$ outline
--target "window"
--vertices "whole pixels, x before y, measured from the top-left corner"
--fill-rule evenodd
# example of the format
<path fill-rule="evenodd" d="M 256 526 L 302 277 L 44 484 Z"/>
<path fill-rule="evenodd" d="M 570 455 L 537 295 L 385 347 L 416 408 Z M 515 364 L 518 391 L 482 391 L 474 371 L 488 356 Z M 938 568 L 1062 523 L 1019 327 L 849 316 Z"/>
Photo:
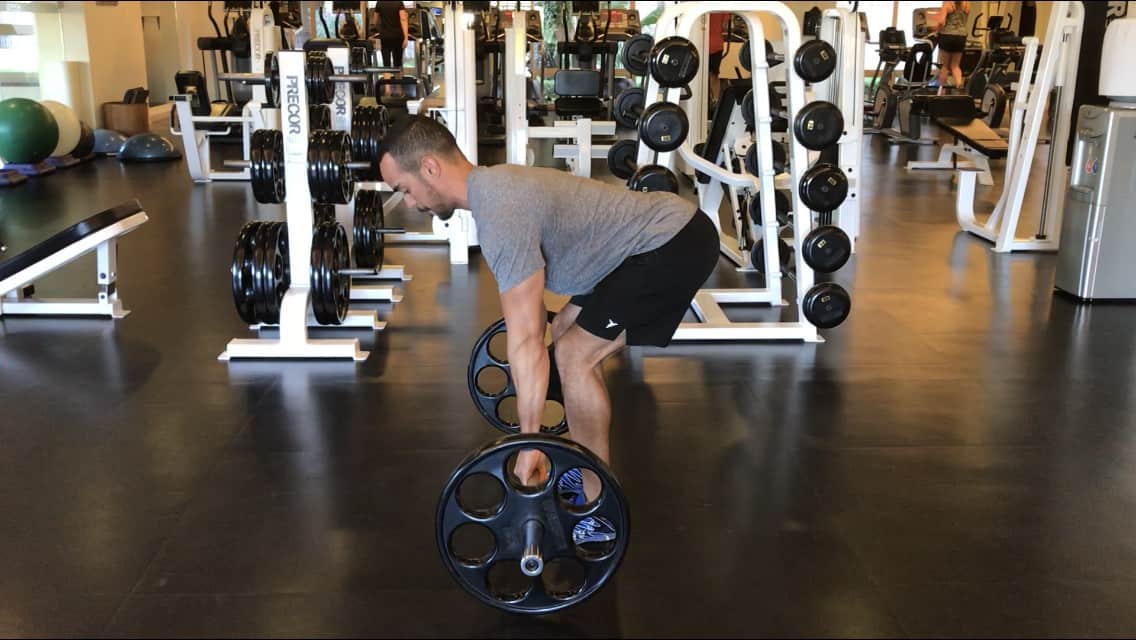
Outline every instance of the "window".
<path fill-rule="evenodd" d="M 0 11 L 0 100 L 13 97 L 39 98 L 38 68 L 39 64 L 39 47 L 36 32 L 35 14 L 31 12 Z"/>

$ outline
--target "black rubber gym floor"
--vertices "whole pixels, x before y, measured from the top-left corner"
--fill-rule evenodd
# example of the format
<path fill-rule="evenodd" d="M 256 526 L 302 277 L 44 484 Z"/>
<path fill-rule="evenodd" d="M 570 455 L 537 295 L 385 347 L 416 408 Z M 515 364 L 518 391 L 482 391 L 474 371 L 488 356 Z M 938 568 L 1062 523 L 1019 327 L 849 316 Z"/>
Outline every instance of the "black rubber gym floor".
<path fill-rule="evenodd" d="M 1000 255 L 956 230 L 950 173 L 909 174 L 899 168 L 914 152 L 868 140 L 863 168 L 864 226 L 857 256 L 837 276 L 853 295 L 853 315 L 821 344 L 708 344 L 633 350 L 610 363 L 614 464 L 632 504 L 632 544 L 621 570 L 599 595 L 577 608 L 540 619 L 513 617 L 479 604 L 450 580 L 434 546 L 434 508 L 447 475 L 469 451 L 497 435 L 477 414 L 466 391 L 465 368 L 473 340 L 499 313 L 494 284 L 482 260 L 450 267 L 443 247 L 397 248 L 387 254 L 413 274 L 402 303 L 378 307 L 391 324 L 384 333 L 356 333 L 373 355 L 363 363 L 217 362 L 228 339 L 250 335 L 233 310 L 227 269 L 238 228 L 259 215 L 247 184 L 192 185 L 182 164 L 124 166 L 108 158 L 0 193 L 0 232 L 14 250 L 95 211 L 137 196 L 152 220 L 121 243 L 119 285 L 130 316 L 121 321 L 17 318 L 0 322 L 0 635 L 257 636 L 1130 636 L 1136 629 L 1136 539 L 1133 535 L 1136 307 L 1079 307 L 1051 293 L 1055 260 L 1049 255 Z M 39 283 L 42 295 L 90 295 L 93 258 L 88 257 Z M 747 282 L 722 262 L 713 286 Z"/>

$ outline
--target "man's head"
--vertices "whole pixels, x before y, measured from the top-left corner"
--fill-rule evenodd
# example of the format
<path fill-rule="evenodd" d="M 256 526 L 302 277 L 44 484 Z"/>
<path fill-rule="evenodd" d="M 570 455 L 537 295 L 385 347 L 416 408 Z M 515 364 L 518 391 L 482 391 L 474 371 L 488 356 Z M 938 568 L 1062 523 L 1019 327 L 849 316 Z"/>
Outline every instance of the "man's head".
<path fill-rule="evenodd" d="M 445 220 L 449 219 L 456 208 L 467 208 L 466 180 L 473 167 L 460 151 L 452 134 L 442 125 L 433 119 L 421 116 L 413 116 L 402 120 L 390 128 L 383 140 L 380 155 L 380 169 L 384 181 L 395 190 L 403 193 L 406 204 L 423 212 L 430 212 Z"/>

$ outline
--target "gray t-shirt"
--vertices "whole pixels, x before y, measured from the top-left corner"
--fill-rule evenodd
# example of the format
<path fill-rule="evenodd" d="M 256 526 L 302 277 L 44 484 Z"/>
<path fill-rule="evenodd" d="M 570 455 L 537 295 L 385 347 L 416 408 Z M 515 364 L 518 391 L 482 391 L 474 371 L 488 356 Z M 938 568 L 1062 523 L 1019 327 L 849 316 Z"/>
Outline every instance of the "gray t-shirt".
<path fill-rule="evenodd" d="M 467 182 L 470 209 L 477 226 L 481 249 L 496 279 L 501 292 L 507 291 L 544 266 L 546 273 L 546 288 L 558 294 L 573 295 L 588 293 L 628 257 L 656 249 L 672 239 L 692 218 L 696 210 L 694 204 L 674 194 L 662 192 L 635 192 L 621 186 L 580 177 L 555 169 L 503 164 L 473 169 Z"/>

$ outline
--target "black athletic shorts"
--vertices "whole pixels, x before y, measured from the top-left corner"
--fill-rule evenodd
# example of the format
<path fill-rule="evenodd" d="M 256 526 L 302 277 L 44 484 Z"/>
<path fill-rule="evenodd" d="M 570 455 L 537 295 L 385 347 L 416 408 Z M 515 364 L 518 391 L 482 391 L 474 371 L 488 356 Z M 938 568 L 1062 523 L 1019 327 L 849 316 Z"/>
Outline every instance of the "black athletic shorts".
<path fill-rule="evenodd" d="M 941 51 L 952 53 L 962 53 L 966 50 L 967 37 L 963 35 L 955 35 L 941 34 L 938 38 L 938 46 Z"/>
<path fill-rule="evenodd" d="M 592 293 L 573 297 L 570 302 L 583 308 L 575 322 L 584 330 L 606 340 L 614 340 L 626 329 L 628 345 L 667 346 L 688 309 L 693 298 L 717 265 L 719 250 L 719 235 L 716 227 L 705 213 L 697 211 L 691 221 L 673 238 L 658 249 L 629 257 L 597 285 Z"/>
<path fill-rule="evenodd" d="M 709 55 L 709 70 L 711 73 L 718 74 L 720 73 L 720 68 L 723 57 L 723 51 L 719 51 Z"/>

